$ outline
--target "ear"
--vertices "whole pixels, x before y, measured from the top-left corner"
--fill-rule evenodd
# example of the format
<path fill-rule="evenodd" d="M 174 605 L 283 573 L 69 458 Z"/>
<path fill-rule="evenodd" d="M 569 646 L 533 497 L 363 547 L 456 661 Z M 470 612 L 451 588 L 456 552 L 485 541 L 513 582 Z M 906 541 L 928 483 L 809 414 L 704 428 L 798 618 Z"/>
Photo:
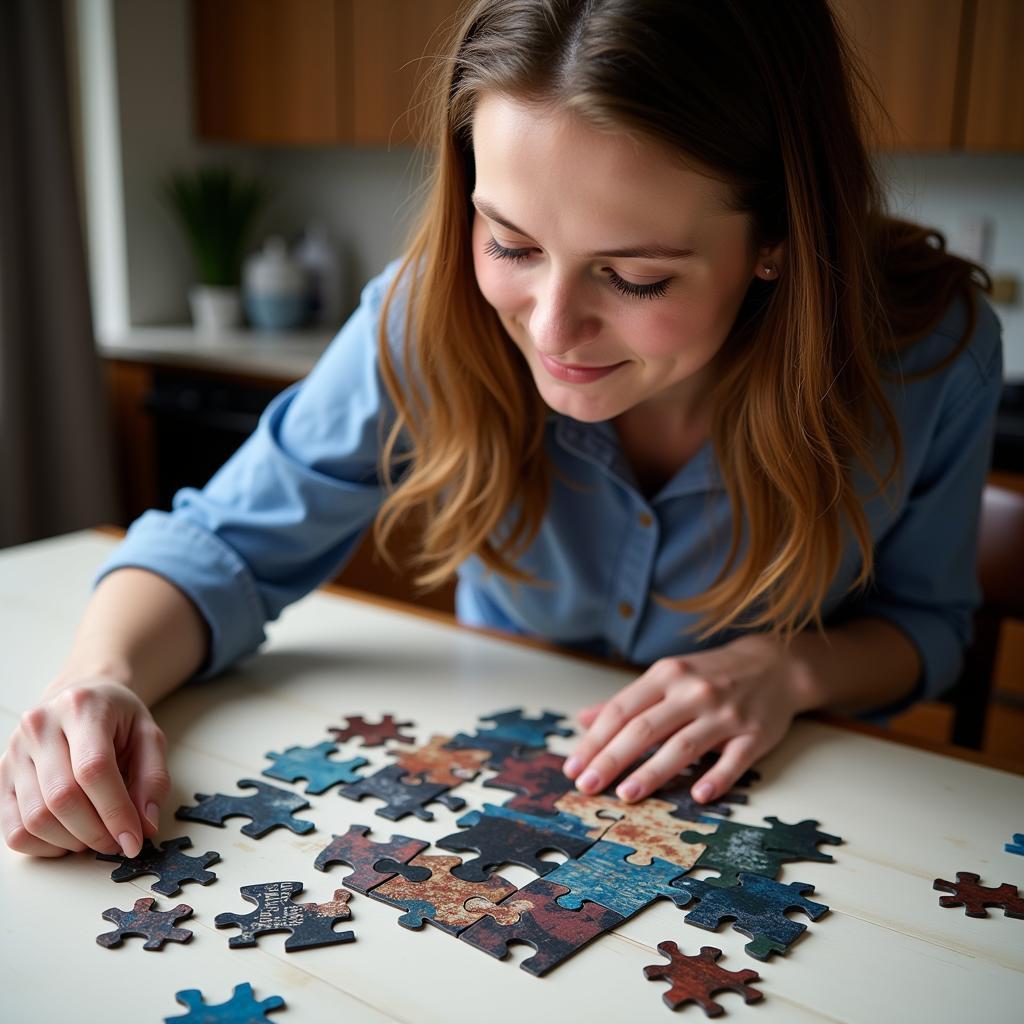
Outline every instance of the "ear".
<path fill-rule="evenodd" d="M 773 246 L 764 246 L 759 249 L 754 270 L 755 276 L 766 281 L 777 281 L 784 268 L 786 259 L 786 241 L 782 240 Z"/>

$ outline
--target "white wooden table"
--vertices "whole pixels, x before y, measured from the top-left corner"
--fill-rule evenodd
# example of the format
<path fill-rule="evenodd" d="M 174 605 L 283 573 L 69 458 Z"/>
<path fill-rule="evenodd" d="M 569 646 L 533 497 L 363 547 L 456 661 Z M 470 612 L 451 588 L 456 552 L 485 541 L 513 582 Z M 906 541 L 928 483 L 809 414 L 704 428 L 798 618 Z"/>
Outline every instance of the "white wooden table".
<path fill-rule="evenodd" d="M 1024 888 L 1024 859 L 1003 852 L 1003 844 L 1024 825 L 1024 778 L 827 724 L 805 721 L 759 767 L 763 777 L 732 819 L 757 824 L 768 814 L 789 822 L 816 817 L 824 830 L 845 837 L 833 863 L 786 864 L 780 881 L 808 881 L 832 911 L 810 927 L 787 955 L 761 964 L 742 953 L 746 937 L 726 927 L 714 933 L 683 924 L 684 913 L 662 899 L 539 980 L 516 966 L 534 950 L 517 944 L 501 962 L 435 929 L 406 930 L 396 924 L 400 911 L 355 893 L 350 903 L 356 942 L 285 955 L 283 934 L 264 935 L 254 949 L 228 950 L 229 930 L 212 927 L 217 912 L 252 910 L 239 896 L 240 885 L 288 878 L 304 882 L 303 902 L 328 900 L 349 868 L 314 871 L 312 861 L 334 833 L 365 822 L 380 841 L 397 832 L 432 840 L 456 829 L 457 814 L 435 804 L 435 820 L 390 822 L 375 814 L 376 800 L 358 804 L 329 793 L 309 798 L 317 831 L 301 837 L 280 829 L 254 841 L 238 832 L 247 819 L 231 818 L 223 829 L 172 818 L 198 792 L 234 792 L 237 779 L 260 776 L 267 751 L 317 743 L 346 714 L 394 712 L 414 720 L 418 737 L 473 730 L 478 715 L 510 706 L 570 712 L 611 694 L 628 679 L 622 672 L 327 592 L 316 592 L 284 612 L 263 652 L 216 681 L 184 688 L 157 707 L 157 718 L 168 735 L 174 788 L 163 809 L 159 840 L 189 834 L 196 853 L 218 850 L 215 884 L 189 884 L 169 899 L 150 892 L 151 876 L 115 885 L 110 865 L 87 855 L 40 861 L 0 849 L 0 1019 L 12 1021 L 153 1022 L 186 1012 L 173 993 L 197 987 L 211 1004 L 227 1001 L 235 984 L 250 981 L 258 999 L 281 994 L 288 1005 L 268 1018 L 283 1024 L 328 1021 L 669 1021 L 661 998 L 667 983 L 645 981 L 642 966 L 661 962 L 657 942 L 673 938 L 687 953 L 709 944 L 723 949 L 722 967 L 758 970 L 764 1001 L 748 1007 L 732 992 L 719 997 L 728 1014 L 755 1022 L 1018 1021 L 1024 1019 L 1024 923 L 993 910 L 984 921 L 941 907 L 931 880 L 973 870 L 989 885 L 1009 881 Z M 0 727 L 5 738 L 59 666 L 87 596 L 92 573 L 116 540 L 88 531 L 0 552 Z M 136 938 L 108 951 L 94 937 L 114 927 L 99 916 L 109 906 L 128 908 L 143 895 L 155 896 L 162 910 L 183 901 L 195 908 L 192 943 L 147 953 Z M 480 786 L 487 773 L 458 789 L 471 807 L 502 802 L 513 794 Z M 500 873 L 519 885 L 535 876 L 511 866 Z M 365 752 L 375 767 L 393 761 L 377 748 Z M 554 736 L 550 747 L 565 754 L 572 743 Z M 704 1019 L 690 1004 L 683 1019 Z"/>

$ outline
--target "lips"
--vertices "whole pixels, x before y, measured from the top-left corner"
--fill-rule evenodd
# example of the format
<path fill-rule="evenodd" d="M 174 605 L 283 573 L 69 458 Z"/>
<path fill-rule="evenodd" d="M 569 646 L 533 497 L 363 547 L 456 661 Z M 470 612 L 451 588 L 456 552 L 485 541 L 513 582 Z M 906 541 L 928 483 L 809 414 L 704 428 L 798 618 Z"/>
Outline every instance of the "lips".
<path fill-rule="evenodd" d="M 626 364 L 624 362 L 601 366 L 587 366 L 576 364 L 566 364 L 542 353 L 538 352 L 538 358 L 547 372 L 556 379 L 564 382 L 582 384 L 593 382 L 610 374 Z"/>

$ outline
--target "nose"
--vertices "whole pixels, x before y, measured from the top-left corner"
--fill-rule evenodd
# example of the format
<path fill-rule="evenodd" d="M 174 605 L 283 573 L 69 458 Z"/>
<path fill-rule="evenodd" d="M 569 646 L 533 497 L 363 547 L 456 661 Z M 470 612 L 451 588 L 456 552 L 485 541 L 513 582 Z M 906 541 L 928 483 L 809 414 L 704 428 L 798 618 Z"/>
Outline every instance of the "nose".
<path fill-rule="evenodd" d="M 585 289 L 569 280 L 563 275 L 551 274 L 543 284 L 539 285 L 529 320 L 530 333 L 535 345 L 542 353 L 557 358 L 565 355 L 595 339 L 600 331 L 600 320 L 589 311 L 587 297 L 582 293 Z"/>

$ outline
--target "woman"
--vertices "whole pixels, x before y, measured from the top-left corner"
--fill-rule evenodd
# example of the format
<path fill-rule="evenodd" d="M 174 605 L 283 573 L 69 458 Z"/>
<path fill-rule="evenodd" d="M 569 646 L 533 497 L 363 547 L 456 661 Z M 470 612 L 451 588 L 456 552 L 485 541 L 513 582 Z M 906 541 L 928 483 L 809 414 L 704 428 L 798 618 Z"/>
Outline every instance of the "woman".
<path fill-rule="evenodd" d="M 384 548 L 396 523 L 412 511 L 425 523 L 418 551 L 419 580 L 430 587 L 459 572 L 458 617 L 621 658 L 646 669 L 611 701 L 581 714 L 588 730 L 565 768 L 585 793 L 616 781 L 622 799 L 639 800 L 709 749 L 721 752 L 692 795 L 711 801 L 783 737 L 796 713 L 821 706 L 881 715 L 945 688 L 955 677 L 977 595 L 973 569 L 977 515 L 1001 378 L 1000 325 L 976 286 L 991 287 L 982 268 L 946 253 L 940 235 L 888 217 L 861 136 L 863 85 L 826 3 L 653 0 L 478 0 L 467 8 L 437 69 L 425 126 L 436 159 L 407 251 L 365 287 L 360 305 L 311 375 L 272 402 L 254 435 L 202 491 L 180 491 L 172 513 L 147 512 L 104 567 L 66 666 L 17 729 L 0 764 L 0 809 L 9 846 L 45 857 L 85 848 L 133 854 L 157 826 L 158 805 L 169 788 L 161 734 L 146 707 L 189 677 L 209 677 L 261 643 L 265 621 L 337 570 L 371 520 Z"/>

